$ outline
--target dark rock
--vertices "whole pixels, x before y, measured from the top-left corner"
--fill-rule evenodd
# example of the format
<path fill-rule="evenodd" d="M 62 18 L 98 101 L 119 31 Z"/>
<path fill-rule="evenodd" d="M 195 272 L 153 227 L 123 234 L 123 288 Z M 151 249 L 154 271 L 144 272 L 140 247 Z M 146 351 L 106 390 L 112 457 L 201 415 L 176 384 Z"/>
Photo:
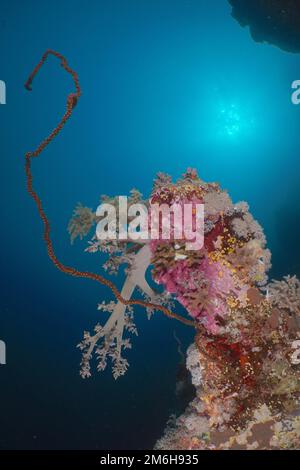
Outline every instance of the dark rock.
<path fill-rule="evenodd" d="M 296 53 L 300 52 L 300 0 L 228 0 L 232 7 L 232 16 L 244 27 L 248 25 L 253 39 L 257 42 L 266 42 L 277 46 L 286 51 Z"/>

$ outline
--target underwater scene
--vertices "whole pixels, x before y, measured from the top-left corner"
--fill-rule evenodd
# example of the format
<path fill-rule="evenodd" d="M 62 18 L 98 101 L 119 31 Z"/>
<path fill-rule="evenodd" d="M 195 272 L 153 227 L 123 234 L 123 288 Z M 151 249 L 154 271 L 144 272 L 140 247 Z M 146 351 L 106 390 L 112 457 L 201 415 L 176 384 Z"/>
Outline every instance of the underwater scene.
<path fill-rule="evenodd" d="M 88 0 L 0 1 L 0 108 L 2 171 L 1 290 L 0 311 L 0 463 L 5 451 L 95 451 L 100 464 L 138 465 L 126 457 L 128 451 L 150 451 L 155 458 L 142 463 L 172 463 L 167 456 L 186 456 L 174 463 L 199 464 L 201 451 L 300 450 L 300 3 L 295 0 Z"/>

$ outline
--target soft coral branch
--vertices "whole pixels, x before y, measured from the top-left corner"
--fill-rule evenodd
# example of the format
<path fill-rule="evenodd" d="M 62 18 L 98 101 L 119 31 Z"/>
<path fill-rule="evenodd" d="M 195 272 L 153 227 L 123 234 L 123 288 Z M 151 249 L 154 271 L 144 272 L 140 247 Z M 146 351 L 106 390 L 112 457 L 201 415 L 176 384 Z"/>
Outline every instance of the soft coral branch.
<path fill-rule="evenodd" d="M 107 305 L 100 305 L 100 309 L 110 312 L 110 316 L 104 326 L 97 324 L 95 328 L 95 335 L 91 336 L 88 332 L 84 333 L 83 341 L 78 345 L 82 352 L 81 370 L 80 373 L 83 378 L 91 376 L 90 367 L 90 361 L 95 352 L 98 359 L 98 370 L 104 370 L 107 364 L 108 357 L 113 362 L 113 375 L 115 379 L 124 374 L 128 367 L 128 363 L 126 359 L 122 357 L 122 349 L 127 349 L 131 347 L 129 339 L 123 339 L 125 329 L 132 333 L 138 334 L 132 319 L 132 309 L 120 302 L 116 303 L 112 302 Z M 125 299 L 130 299 L 134 291 L 137 287 L 147 296 L 151 299 L 157 298 L 155 293 L 146 280 L 145 275 L 151 259 L 151 252 L 148 245 L 144 245 L 135 255 L 132 255 L 132 263 L 128 271 L 128 274 L 121 292 L 121 296 Z"/>

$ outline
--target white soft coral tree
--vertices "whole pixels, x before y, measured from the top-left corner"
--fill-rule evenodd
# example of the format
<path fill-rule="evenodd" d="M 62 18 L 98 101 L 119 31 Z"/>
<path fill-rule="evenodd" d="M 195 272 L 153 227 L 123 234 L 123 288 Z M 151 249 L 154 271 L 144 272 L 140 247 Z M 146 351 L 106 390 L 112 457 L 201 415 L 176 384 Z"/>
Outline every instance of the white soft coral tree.
<path fill-rule="evenodd" d="M 124 338 L 124 332 L 138 335 L 133 316 L 133 307 L 124 305 L 121 301 L 107 303 L 103 302 L 98 305 L 98 310 L 110 313 L 109 318 L 103 326 L 99 323 L 95 326 L 93 336 L 85 330 L 83 340 L 78 346 L 82 352 L 80 375 L 84 378 L 91 377 L 91 369 L 90 362 L 93 356 L 96 356 L 98 363 L 97 370 L 101 371 L 105 369 L 109 359 L 112 363 L 112 372 L 115 379 L 124 374 L 128 367 L 128 360 L 122 356 L 122 351 L 131 348 L 130 338 Z M 137 288 L 147 302 L 169 306 L 172 304 L 169 294 L 159 294 L 152 289 L 146 279 L 146 273 L 151 261 L 151 250 L 148 242 L 132 242 L 132 240 L 99 240 L 95 235 L 89 243 L 86 251 L 91 253 L 102 252 L 109 256 L 102 267 L 110 274 L 117 274 L 121 265 L 125 265 L 126 278 L 121 291 L 122 298 L 129 300 Z M 90 209 L 79 204 L 75 209 L 69 224 L 68 229 L 72 243 L 78 237 L 82 238 L 88 234 L 93 226 L 99 219 Z M 142 195 L 136 190 L 132 190 L 128 202 L 128 208 L 131 204 L 142 203 L 146 205 L 149 203 L 142 201 Z M 100 202 L 117 206 L 118 199 L 102 196 Z M 147 308 L 149 319 L 152 312 L 151 308 Z"/>

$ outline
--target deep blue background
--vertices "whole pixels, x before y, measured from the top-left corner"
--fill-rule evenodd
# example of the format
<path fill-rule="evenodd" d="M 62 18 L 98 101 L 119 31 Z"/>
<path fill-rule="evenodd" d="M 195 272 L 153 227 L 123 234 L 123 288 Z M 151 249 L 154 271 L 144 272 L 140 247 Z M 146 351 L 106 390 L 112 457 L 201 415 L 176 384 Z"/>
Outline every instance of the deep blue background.
<path fill-rule="evenodd" d="M 70 247 L 66 226 L 77 201 L 96 209 L 100 194 L 127 194 L 132 187 L 138 187 L 145 195 L 149 194 L 155 172 L 165 171 L 177 177 L 189 166 L 196 167 L 203 179 L 219 182 L 229 190 L 234 200 L 248 200 L 253 213 L 264 227 L 273 253 L 273 276 L 300 272 L 299 231 L 299 151 L 300 107 L 291 105 L 291 81 L 300 78 L 299 56 L 285 53 L 271 46 L 258 44 L 230 17 L 230 8 L 225 0 L 210 2 L 204 0 L 18 1 L 0 0 L 0 77 L 7 85 L 7 105 L 0 107 L 1 157 L 1 299 L 0 336 L 7 344 L 7 365 L 0 368 L 0 449 L 49 448 L 123 449 L 151 448 L 162 432 L 168 417 L 179 405 L 175 397 L 175 379 L 179 357 L 173 335 L 174 328 L 186 346 L 192 339 L 192 331 L 157 314 L 149 323 L 141 309 L 136 314 L 140 337 L 133 339 L 133 350 L 129 352 L 130 369 L 124 378 L 114 381 L 110 373 L 96 374 L 88 381 L 82 381 L 78 374 L 79 351 L 75 349 L 84 329 L 91 329 L 98 320 L 97 302 L 111 298 L 110 292 L 89 281 L 72 279 L 57 271 L 47 257 L 42 239 L 42 228 L 35 206 L 25 191 L 24 158 L 56 124 L 64 108 L 66 97 L 73 85 L 54 59 L 49 60 L 34 83 L 31 95 L 24 90 L 23 84 L 44 50 L 51 48 L 63 53 L 79 75 L 83 94 L 71 120 L 60 135 L 33 165 L 35 186 L 41 195 L 53 229 L 53 238 L 59 259 L 76 267 L 102 272 L 98 256 L 84 253 L 85 241 Z M 232 118 L 231 105 L 237 110 Z"/>

